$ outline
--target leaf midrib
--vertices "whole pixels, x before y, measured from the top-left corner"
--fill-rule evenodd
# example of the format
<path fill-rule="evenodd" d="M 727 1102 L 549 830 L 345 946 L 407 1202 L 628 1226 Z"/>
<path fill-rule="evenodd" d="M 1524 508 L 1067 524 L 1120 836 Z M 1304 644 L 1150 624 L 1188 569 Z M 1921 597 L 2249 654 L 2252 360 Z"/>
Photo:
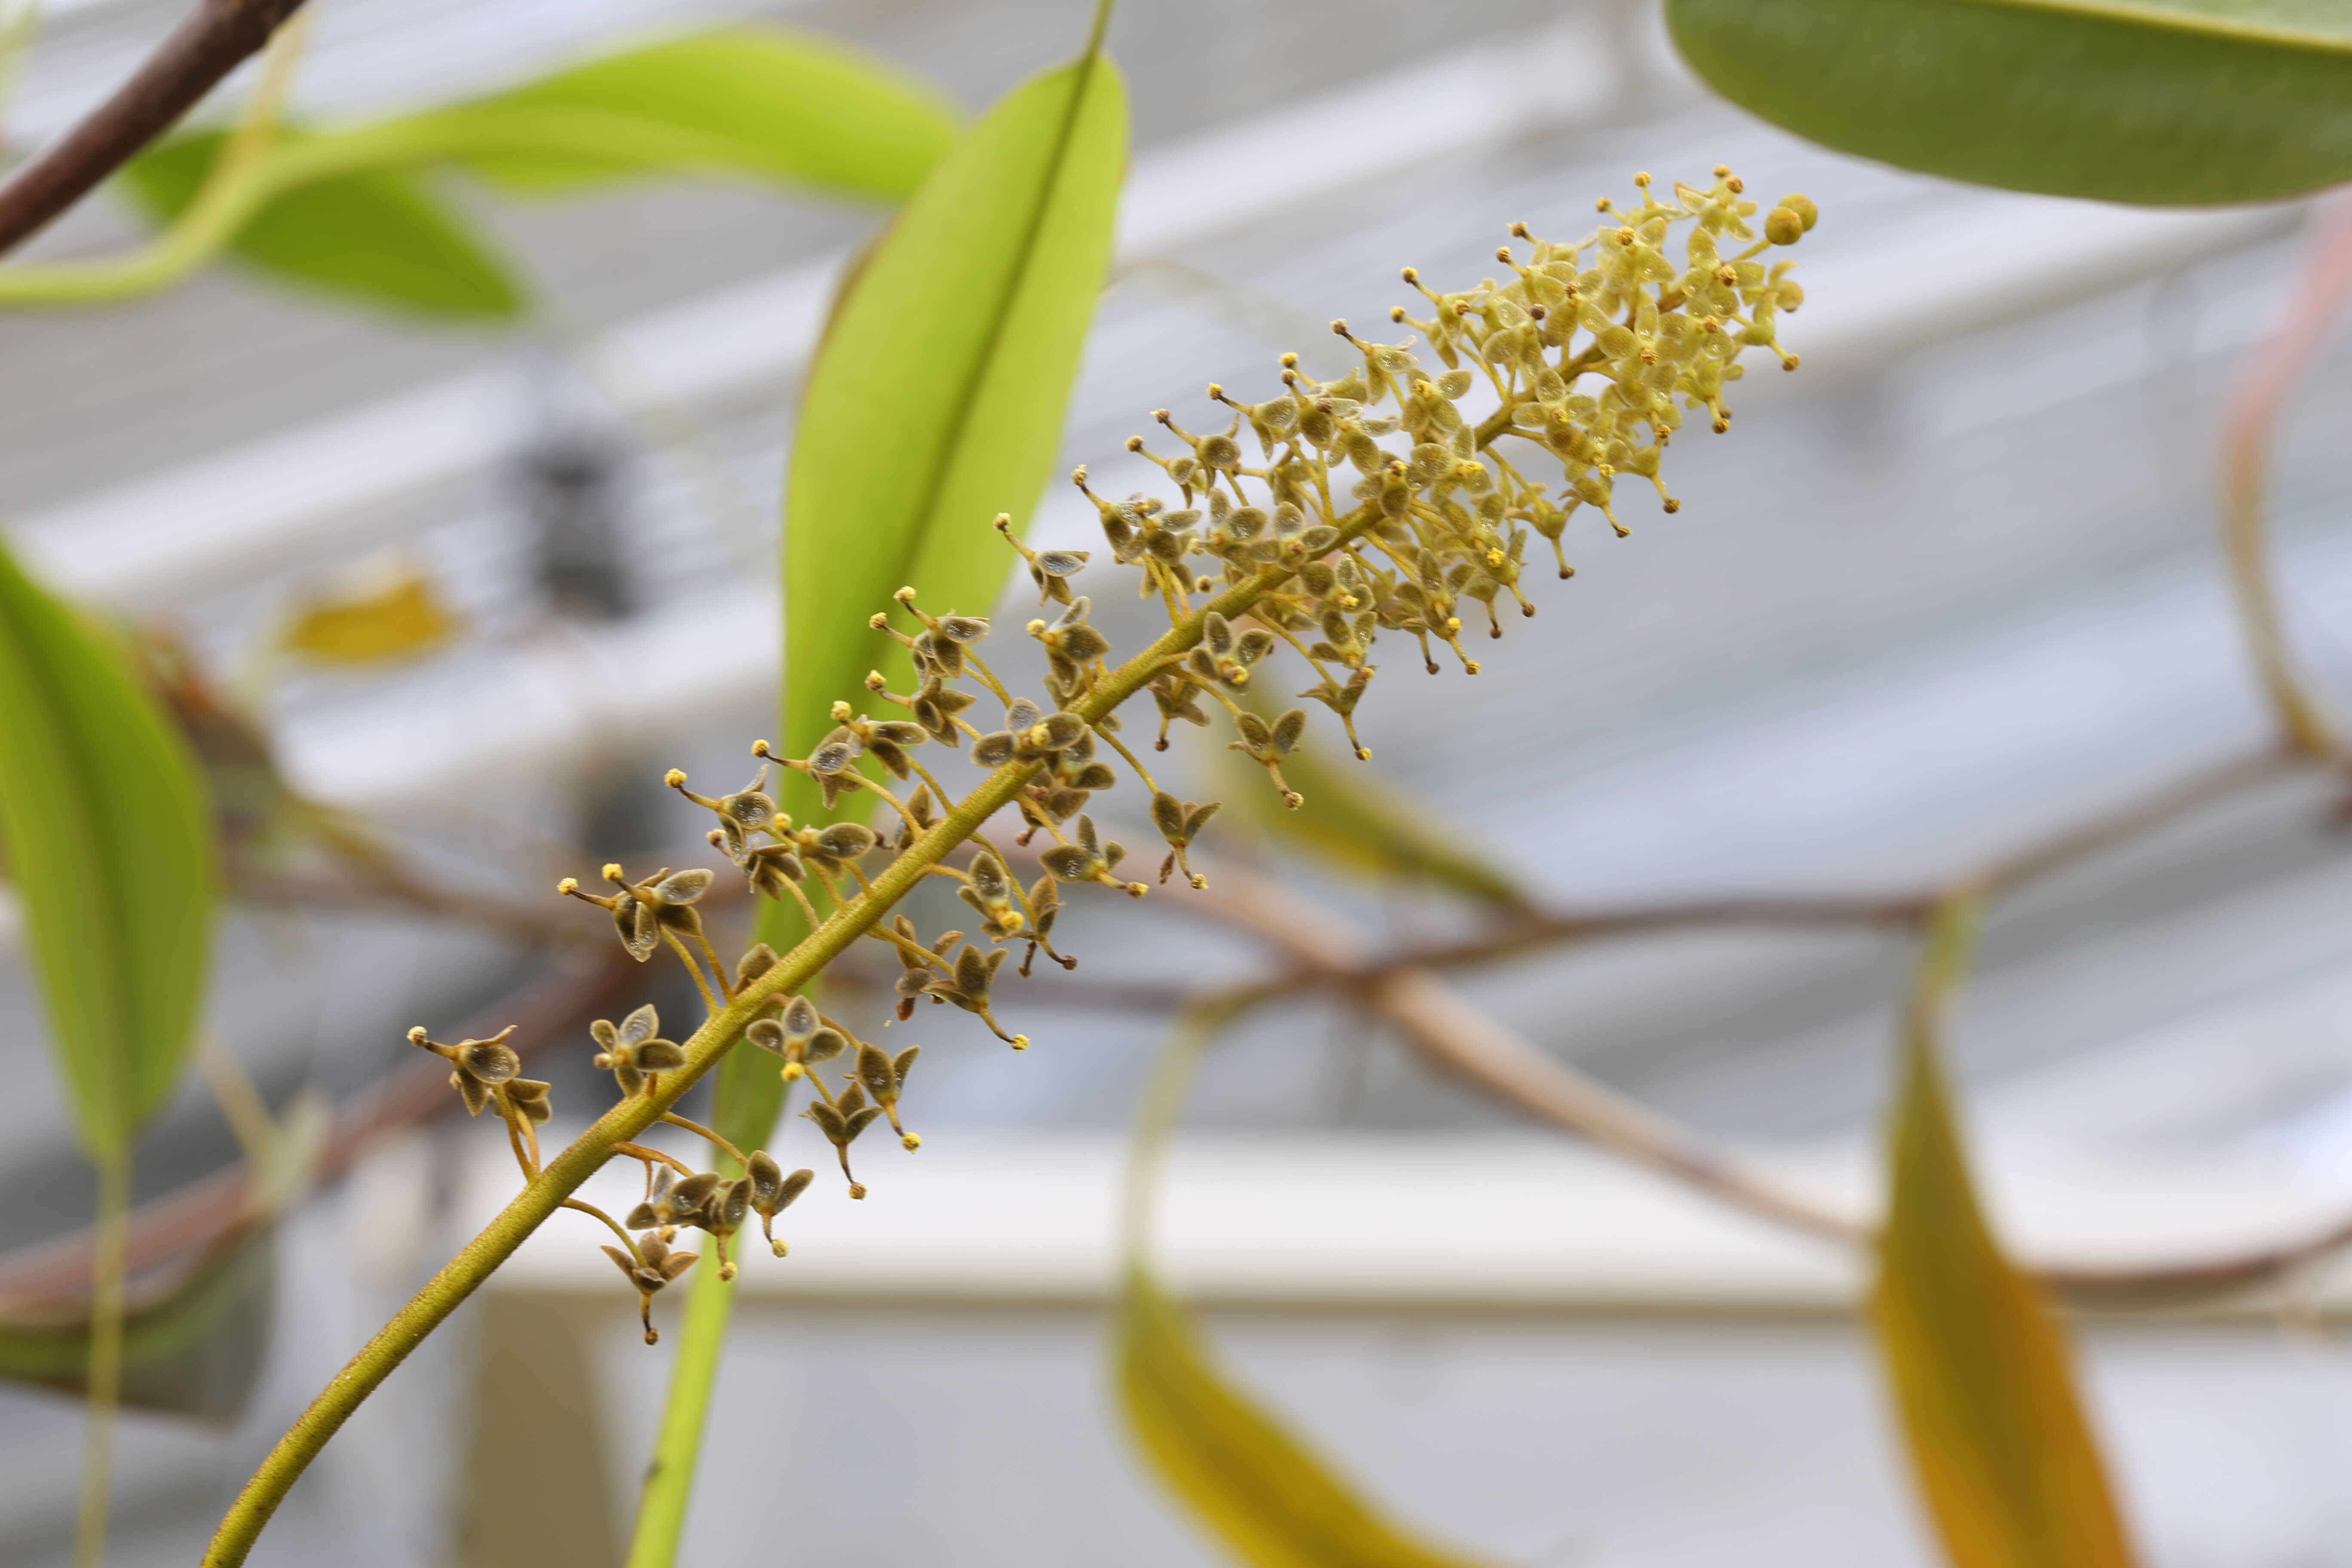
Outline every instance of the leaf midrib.
<path fill-rule="evenodd" d="M 918 525 L 908 532 L 898 556 L 893 581 L 909 582 L 938 516 L 946 475 L 951 471 L 969 440 L 971 410 L 1005 338 L 1013 302 L 1019 298 L 1034 267 L 1039 237 L 1066 173 L 1069 151 L 1080 115 L 1102 58 L 1098 46 L 1083 57 L 1062 121 L 1055 135 L 1046 177 L 1027 216 L 1013 270 L 971 368 L 952 400 L 952 434 L 931 464 L 919 490 Z"/>

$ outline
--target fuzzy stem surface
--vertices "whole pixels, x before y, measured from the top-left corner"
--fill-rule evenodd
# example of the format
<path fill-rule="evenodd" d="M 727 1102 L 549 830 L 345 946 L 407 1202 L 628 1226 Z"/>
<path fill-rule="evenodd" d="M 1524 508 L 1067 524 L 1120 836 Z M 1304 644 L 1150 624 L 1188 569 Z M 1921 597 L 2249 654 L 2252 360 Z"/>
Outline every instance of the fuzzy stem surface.
<path fill-rule="evenodd" d="M 725 1057 L 751 1021 L 775 998 L 803 987 L 850 947 L 941 861 L 1016 797 L 1043 763 L 1017 760 L 996 769 L 871 882 L 870 890 L 849 901 L 685 1041 L 686 1067 L 662 1076 L 656 1093 L 633 1096 L 614 1106 L 553 1159 L 353 1357 L 274 1447 L 232 1504 L 202 1561 L 205 1568 L 233 1568 L 241 1563 L 296 1480 L 362 1402 L 615 1152 L 653 1124 Z M 1269 566 L 1210 600 L 1106 677 L 1072 710 L 1091 726 L 1139 692 L 1171 660 L 1200 644 L 1209 615 L 1238 616 L 1295 575 L 1291 567 Z M 1342 520 L 1341 543 L 1368 529 L 1379 514 L 1368 504 Z"/>

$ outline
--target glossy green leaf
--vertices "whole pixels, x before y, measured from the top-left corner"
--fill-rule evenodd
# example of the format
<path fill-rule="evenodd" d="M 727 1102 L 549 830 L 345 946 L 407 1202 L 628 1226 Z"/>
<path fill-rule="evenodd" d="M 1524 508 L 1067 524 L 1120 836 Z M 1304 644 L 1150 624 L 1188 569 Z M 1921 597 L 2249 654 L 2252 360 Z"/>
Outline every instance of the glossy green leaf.
<path fill-rule="evenodd" d="M 1768 120 L 1832 147 L 1921 171 L 2004 188 L 2154 205 L 2205 205 L 2276 199 L 2352 180 L 2352 0 L 1667 0 L 1671 32 L 1686 59 L 1717 90 Z"/>
<path fill-rule="evenodd" d="M 460 215 L 406 170 L 383 169 L 344 174 L 294 187 L 262 205 L 229 245 L 237 258 L 275 278 L 404 312 L 458 321 L 498 322 L 516 319 L 525 305 L 525 291 L 494 248 Z M 126 186 L 156 221 L 170 222 L 194 198 L 226 139 L 224 132 L 205 132 L 173 139 L 141 155 L 124 171 Z M 290 131 L 283 134 L 289 145 L 301 138 Z"/>
<path fill-rule="evenodd" d="M 1110 258 L 1117 199 L 1127 155 L 1127 100 L 1116 68 L 1093 55 L 1030 80 L 1003 100 L 923 183 L 845 301 L 810 376 L 789 477 L 785 551 L 786 629 L 784 745 L 803 755 L 824 734 L 836 699 L 870 704 L 862 681 L 876 668 L 904 680 L 904 651 L 865 623 L 910 584 L 929 613 L 990 614 L 1016 559 L 991 524 L 1000 511 L 1025 523 L 1053 464 L 1084 339 Z M 803 774 L 786 775 L 784 809 L 804 817 L 815 797 Z"/>
<path fill-rule="evenodd" d="M 1903 1081 L 1890 1131 L 1891 1195 L 1869 1316 L 1897 1403 L 1916 1475 L 1954 1568 L 2124 1568 L 2134 1560 L 2095 1441 L 2075 1391 L 2065 1334 L 2033 1282 L 2004 1257 L 1979 1208 L 1938 1058 L 1938 1019 L 1966 945 L 1967 910 L 1949 910 L 1941 922 L 1915 1000 L 1904 1051 Z"/>
<path fill-rule="evenodd" d="M 138 684 L 126 651 L 113 637 L 37 587 L 0 549 L 0 828 L 70 1100 L 85 1145 L 100 1156 L 125 1152 L 138 1128 L 172 1093 L 184 1064 L 203 994 L 216 884 L 212 825 L 196 763 L 154 700 Z"/>
<path fill-rule="evenodd" d="M 165 1289 L 143 1300 L 133 1300 L 124 1321 L 121 1402 L 129 1406 L 227 1423 L 242 1413 L 265 1362 L 274 1278 L 274 1231 L 260 1225 L 234 1238 Z M 51 1313 L 26 1311 L 0 1314 L 0 1377 L 80 1394 L 84 1391 L 89 1352 L 90 1321 L 86 1310 Z"/>
<path fill-rule="evenodd" d="M 1357 761 L 1328 732 L 1281 761 L 1286 781 L 1304 798 L 1297 809 L 1286 808 L 1260 768 L 1235 756 L 1226 799 L 1241 804 L 1277 844 L 1298 849 L 1342 873 L 1440 888 L 1504 910 L 1524 910 L 1529 904 L 1521 888 L 1483 853 L 1479 845 L 1435 808 L 1416 799 L 1367 763 Z"/>
<path fill-rule="evenodd" d="M 872 55 L 817 35 L 774 27 L 728 27 L 684 36 L 583 64 L 481 101 L 482 109 L 590 110 L 630 124 L 707 139 L 709 147 L 695 166 L 800 183 L 847 195 L 895 201 L 910 194 L 952 143 L 958 128 L 952 109 L 935 89 Z M 647 171 L 648 164 L 625 158 L 579 154 L 499 153 L 469 158 L 469 166 L 508 189 L 524 192 L 566 192 Z"/>
<path fill-rule="evenodd" d="M 1215 1368 L 1184 1311 L 1139 1265 L 1129 1269 L 1118 1320 L 1118 1373 L 1124 1412 L 1140 1447 L 1168 1487 L 1237 1560 L 1256 1568 L 1466 1568 L 1477 1561 L 1432 1545 L 1383 1516 Z"/>

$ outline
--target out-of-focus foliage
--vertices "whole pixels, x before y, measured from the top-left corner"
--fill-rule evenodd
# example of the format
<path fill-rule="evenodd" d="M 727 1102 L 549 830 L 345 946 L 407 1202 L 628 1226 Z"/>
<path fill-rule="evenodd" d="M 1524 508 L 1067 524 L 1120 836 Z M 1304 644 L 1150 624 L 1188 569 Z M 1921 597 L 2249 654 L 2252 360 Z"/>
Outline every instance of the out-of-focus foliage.
<path fill-rule="evenodd" d="M 912 191 L 954 138 L 954 119 L 935 91 L 884 62 L 834 41 L 789 30 L 732 27 L 688 35 L 583 64 L 496 94 L 391 121 L 278 133 L 254 177 L 276 185 L 233 235 L 230 253 L 269 276 L 385 308 L 455 322 L 504 322 L 526 311 L 529 293 L 493 244 L 424 177 L 439 168 L 465 168 L 510 194 L 568 195 L 637 175 L 685 174 L 770 179 L 844 198 L 895 200 Z M 226 137 L 207 130 L 170 139 L 142 155 L 125 170 L 124 185 L 159 224 L 181 217 L 203 189 Z"/>
<path fill-rule="evenodd" d="M 231 253 L 268 275 L 308 288 L 362 299 L 371 303 L 448 321 L 506 321 L 521 314 L 527 292 L 489 239 L 413 172 L 376 168 L 301 184 L 261 207 L 230 244 Z M 126 169 L 124 179 L 142 205 L 160 222 L 175 218 L 196 198 L 227 140 L 226 132 L 205 131 L 177 138 L 145 153 Z M 288 132 L 287 143 L 299 146 L 306 138 Z"/>
<path fill-rule="evenodd" d="M 417 656 L 442 646 L 456 629 L 457 620 L 436 595 L 430 575 L 419 570 L 403 570 L 356 593 L 319 595 L 300 606 L 279 637 L 282 648 L 330 665 L 363 665 Z"/>
<path fill-rule="evenodd" d="M 123 1156 L 139 1127 L 170 1097 L 184 1062 L 203 996 L 216 887 L 211 825 L 198 769 L 184 742 L 136 677 L 127 650 L 106 631 L 49 595 L 0 550 L 0 830 L 80 1136 L 99 1158 Z"/>
<path fill-rule="evenodd" d="M 586 112 L 707 137 L 713 142 L 710 168 L 807 185 L 828 194 L 895 202 L 908 196 L 955 140 L 957 116 L 934 89 L 845 44 L 816 35 L 772 28 L 730 27 L 683 36 L 564 70 L 482 101 L 485 110 L 541 110 Z M 469 168 L 516 194 L 568 193 L 664 168 L 609 156 L 488 153 L 464 160 Z"/>
<path fill-rule="evenodd" d="M 1918 988 L 1904 1047 L 1902 1086 L 1890 1132 L 1891 1196 L 1869 1313 L 1901 1414 L 1916 1471 L 1954 1568 L 2126 1568 L 2133 1559 L 2097 1449 L 2075 1393 L 2064 1335 L 2033 1284 L 2002 1255 L 1979 1205 L 1938 1058 L 1939 1019 L 1967 947 L 1967 910 L 1953 910 L 1940 922 Z"/>
<path fill-rule="evenodd" d="M 2154 205 L 2202 205 L 2276 199 L 2352 180 L 2352 0 L 1667 0 L 1672 34 L 1686 59 L 1718 91 L 1760 116 L 1829 146 L 1921 171 L 2010 189 Z"/>
<path fill-rule="evenodd" d="M 1213 1366 L 1184 1311 L 1139 1263 L 1130 1267 L 1120 1309 L 1118 1371 L 1121 1397 L 1132 1433 L 1164 1481 L 1240 1561 L 1258 1568 L 1472 1568 L 1475 1561 L 1434 1547 L 1383 1517 Z"/>
<path fill-rule="evenodd" d="M 268 1340 L 274 1275 L 274 1232 L 261 1223 L 234 1234 L 160 1293 L 131 1304 L 123 1322 L 121 1402 L 130 1406 L 226 1423 L 240 1415 L 261 1369 Z M 80 1394 L 86 1386 L 91 1327 L 87 1312 L 52 1313 L 31 1312 L 0 1315 L 0 1376 Z"/>
<path fill-rule="evenodd" d="M 1429 805 L 1415 799 L 1367 763 L 1327 759 L 1333 752 L 1310 746 L 1293 753 L 1284 761 L 1285 776 L 1304 800 L 1296 810 L 1286 809 L 1253 777 L 1241 780 L 1230 791 L 1276 842 L 1299 849 L 1349 875 L 1441 889 L 1503 911 L 1524 911 L 1528 900 L 1515 881 L 1484 855 L 1476 842 Z M 1228 771 L 1239 776 L 1248 769 L 1240 763 Z"/>

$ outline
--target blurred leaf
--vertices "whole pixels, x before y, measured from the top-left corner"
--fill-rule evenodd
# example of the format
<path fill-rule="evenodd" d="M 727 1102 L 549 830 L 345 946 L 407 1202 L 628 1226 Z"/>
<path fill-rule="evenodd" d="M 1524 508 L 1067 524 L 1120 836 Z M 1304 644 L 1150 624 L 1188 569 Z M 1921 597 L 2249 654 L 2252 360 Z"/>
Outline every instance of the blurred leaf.
<path fill-rule="evenodd" d="M 0 549 L 0 837 L 5 837 L 33 956 L 81 1136 L 95 1156 L 125 1153 L 137 1129 L 171 1095 L 185 1058 L 203 994 L 216 883 L 211 821 L 196 765 L 184 742 L 136 678 L 125 649 L 108 634 L 39 589 Z"/>
<path fill-rule="evenodd" d="M 809 184 L 846 195 L 895 201 L 908 195 L 953 142 L 956 114 L 935 89 L 871 54 L 816 35 L 782 28 L 737 26 L 691 34 L 583 64 L 480 101 L 479 108 L 592 110 L 644 127 L 692 133 L 710 143 L 701 168 L 730 170 Z M 659 163 L 587 154 L 499 153 L 467 158 L 469 167 L 507 189 L 523 194 L 569 192 L 646 172 Z"/>
<path fill-rule="evenodd" d="M 356 593 L 323 595 L 302 605 L 281 635 L 280 647 L 331 664 L 359 665 L 410 657 L 429 651 L 446 642 L 457 623 L 441 604 L 427 574 L 410 567 Z"/>
<path fill-rule="evenodd" d="M 1832 147 L 1921 171 L 2010 189 L 2154 205 L 2199 205 L 2257 201 L 2301 194 L 2352 179 L 2352 0 L 1668 0 L 1668 22 L 1684 57 L 1717 90 L 1768 120 Z"/>
<path fill-rule="evenodd" d="M 1919 981 L 1906 1033 L 1903 1082 L 1890 1135 L 1891 1195 L 1869 1315 L 1896 1397 L 1915 1468 L 1954 1568 L 2123 1568 L 2134 1560 L 2095 1445 L 2075 1394 L 2064 1333 L 2032 1283 L 2002 1255 L 1979 1209 L 1937 1058 L 1941 1015 L 1964 962 L 1972 910 L 1956 904 L 1942 910 Z"/>
<path fill-rule="evenodd" d="M 1476 1561 L 1433 1547 L 1383 1517 L 1214 1368 L 1183 1310 L 1139 1264 L 1129 1267 L 1119 1316 L 1118 1373 L 1123 1407 L 1136 1438 L 1167 1486 L 1237 1559 L 1256 1568 L 1464 1568 Z"/>
<path fill-rule="evenodd" d="M 274 1280 L 274 1231 L 258 1224 L 230 1238 L 169 1288 L 145 1300 L 134 1300 L 124 1321 L 121 1402 L 131 1406 L 229 1424 L 241 1414 L 260 1373 L 267 1347 Z M 77 1393 L 84 1393 L 90 1329 L 86 1305 L 75 1313 L 47 1313 L 0 1308 L 0 1377 Z"/>
<path fill-rule="evenodd" d="M 1486 860 L 1475 842 L 1437 810 L 1410 795 L 1366 762 L 1323 760 L 1327 754 L 1348 756 L 1345 747 L 1319 750 L 1311 739 L 1308 745 L 1281 760 L 1286 781 L 1304 798 L 1296 810 L 1285 806 L 1260 767 L 1234 754 L 1228 798 L 1239 802 L 1276 843 L 1302 851 L 1342 872 L 1376 879 L 1422 883 L 1444 889 L 1504 910 L 1524 911 L 1530 906 L 1523 891 L 1504 870 Z M 1265 718 L 1276 705 L 1251 702 Z"/>
<path fill-rule="evenodd" d="M 339 174 L 294 187 L 262 205 L 229 245 L 231 254 L 276 278 L 403 311 L 460 321 L 503 322 L 520 315 L 526 294 L 499 256 L 458 213 L 404 170 L 381 169 Z M 213 130 L 175 138 L 143 153 L 124 170 L 125 184 L 155 221 L 168 224 L 194 200 L 226 137 Z M 289 146 L 306 139 L 288 130 L 279 138 Z"/>
<path fill-rule="evenodd" d="M 843 306 L 810 376 L 790 473 L 786 533 L 786 749 L 803 755 L 829 730 L 831 703 L 858 697 L 867 670 L 907 671 L 904 650 L 865 623 L 909 584 L 930 613 L 990 614 L 1016 559 L 990 524 L 999 511 L 1025 523 L 1053 462 L 1087 326 L 1108 269 L 1127 142 L 1125 93 L 1115 66 L 1092 55 L 1014 89 L 933 172 L 908 204 Z M 798 817 L 812 814 L 816 794 L 803 773 L 785 774 L 782 805 Z"/>

